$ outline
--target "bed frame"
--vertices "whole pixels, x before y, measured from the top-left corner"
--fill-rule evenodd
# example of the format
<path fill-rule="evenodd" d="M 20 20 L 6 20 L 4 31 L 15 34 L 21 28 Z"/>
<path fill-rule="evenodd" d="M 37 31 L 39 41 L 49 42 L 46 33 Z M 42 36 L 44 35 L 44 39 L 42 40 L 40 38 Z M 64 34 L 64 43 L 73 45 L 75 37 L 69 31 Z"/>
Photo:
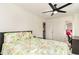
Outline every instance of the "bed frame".
<path fill-rule="evenodd" d="M 12 31 L 8 32 L 0 32 L 0 54 L 1 56 L 2 46 L 4 42 L 4 33 L 12 33 L 23 32 L 31 32 L 32 34 L 32 31 Z"/>

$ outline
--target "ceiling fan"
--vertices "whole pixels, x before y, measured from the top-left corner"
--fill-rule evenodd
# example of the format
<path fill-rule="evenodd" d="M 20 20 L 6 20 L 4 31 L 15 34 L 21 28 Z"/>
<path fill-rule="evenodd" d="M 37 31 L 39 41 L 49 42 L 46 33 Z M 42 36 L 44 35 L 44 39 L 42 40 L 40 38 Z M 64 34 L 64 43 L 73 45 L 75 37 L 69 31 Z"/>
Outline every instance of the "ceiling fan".
<path fill-rule="evenodd" d="M 51 16 L 55 14 L 56 13 L 60 12 L 61 13 L 66 13 L 66 11 L 60 10 L 67 6 L 72 4 L 73 3 L 68 3 L 58 8 L 57 9 L 57 4 L 52 5 L 54 4 L 50 3 L 48 3 L 48 4 L 52 9 L 52 10 L 44 12 L 42 13 L 52 12 Z"/>

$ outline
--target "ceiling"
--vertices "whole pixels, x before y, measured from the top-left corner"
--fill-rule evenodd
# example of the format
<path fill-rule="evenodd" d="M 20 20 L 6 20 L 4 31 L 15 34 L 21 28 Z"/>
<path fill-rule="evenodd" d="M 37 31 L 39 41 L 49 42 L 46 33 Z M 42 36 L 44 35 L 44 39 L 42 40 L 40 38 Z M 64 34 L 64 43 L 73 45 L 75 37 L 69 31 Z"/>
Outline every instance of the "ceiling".
<path fill-rule="evenodd" d="M 68 12 L 66 13 L 59 13 L 52 15 L 54 16 L 50 16 L 51 14 L 51 12 L 47 13 L 42 13 L 42 12 L 51 10 L 50 5 L 49 7 L 48 3 L 23 3 L 19 4 L 16 4 L 19 6 L 25 9 L 25 10 L 30 12 L 41 17 L 45 19 L 50 19 L 54 17 L 59 17 L 71 14 L 78 13 L 79 7 L 78 8 L 79 4 L 77 3 L 73 3 L 70 5 L 62 9 L 63 10 Z M 56 3 L 57 5 L 57 7 L 59 7 L 67 3 Z M 53 2 L 52 4 L 54 4 Z"/>

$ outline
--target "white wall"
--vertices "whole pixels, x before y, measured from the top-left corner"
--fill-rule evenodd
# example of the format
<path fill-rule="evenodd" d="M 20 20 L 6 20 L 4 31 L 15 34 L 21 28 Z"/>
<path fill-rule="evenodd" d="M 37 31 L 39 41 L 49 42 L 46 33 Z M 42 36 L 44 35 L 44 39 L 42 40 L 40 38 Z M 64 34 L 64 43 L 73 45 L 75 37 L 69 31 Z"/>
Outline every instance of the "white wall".
<path fill-rule="evenodd" d="M 25 31 L 32 30 L 34 35 L 40 37 L 42 37 L 42 25 L 43 19 L 42 19 L 31 13 L 26 11 L 26 10 L 23 9 L 19 7 L 14 4 L 0 4 L 0 32 L 13 31 Z"/>
<path fill-rule="evenodd" d="M 73 30 L 74 31 L 73 35 L 75 36 L 79 36 L 79 14 L 78 13 L 74 15 L 75 19 L 74 18 Z"/>
<path fill-rule="evenodd" d="M 42 25 L 43 21 L 46 21 L 44 19 L 40 18 L 40 17 L 33 14 L 23 9 L 22 8 L 17 6 L 18 5 L 12 4 L 0 4 L 0 32 L 11 31 L 25 31 L 32 30 L 34 35 L 40 37 L 42 37 L 42 29 L 43 31 Z M 47 30 L 46 35 L 47 39 L 49 39 L 62 40 L 66 37 L 65 33 L 66 25 L 65 21 L 68 21 L 66 20 L 71 21 L 72 21 L 73 25 L 73 35 L 75 36 L 79 36 L 79 31 L 78 33 L 79 29 L 79 16 L 78 18 L 79 14 L 71 14 L 69 15 L 60 17 L 56 18 L 58 17 L 51 19 L 47 19 L 46 22 L 46 32 Z"/>
<path fill-rule="evenodd" d="M 65 38 L 66 40 L 66 33 L 65 35 L 66 25 L 66 21 L 69 21 L 73 23 L 73 25 L 72 23 L 73 29 L 74 31 L 72 32 L 75 32 L 76 21 L 74 20 L 76 19 L 74 15 L 73 14 L 71 15 L 65 15 L 67 16 L 58 17 L 51 19 L 47 20 L 46 23 L 47 24 L 46 27 L 46 32 L 47 30 L 46 35 L 47 39 L 51 39 L 55 40 L 64 41 Z M 73 35 L 77 35 L 74 33 L 73 33 Z M 75 24 L 75 25 L 74 26 L 74 24 Z M 78 28 L 79 28 L 79 27 L 78 26 Z"/>

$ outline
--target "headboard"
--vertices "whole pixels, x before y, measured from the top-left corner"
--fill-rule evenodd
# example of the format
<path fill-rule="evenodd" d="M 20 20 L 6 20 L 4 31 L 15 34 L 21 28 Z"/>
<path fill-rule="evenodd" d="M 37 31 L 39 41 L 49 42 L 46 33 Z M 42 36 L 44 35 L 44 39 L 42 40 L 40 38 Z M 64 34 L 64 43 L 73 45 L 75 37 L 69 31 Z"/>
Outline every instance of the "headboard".
<path fill-rule="evenodd" d="M 3 43 L 4 43 L 4 34 L 7 33 L 13 33 L 24 32 L 31 32 L 32 34 L 32 31 L 11 31 L 9 32 L 0 32 L 0 52 L 1 52 Z M 1 53 L 0 53 L 0 54 L 1 54 Z"/>
<path fill-rule="evenodd" d="M 23 32 L 31 32 L 32 34 L 32 31 L 10 31 L 6 32 L 2 32 L 5 33 L 12 33 Z"/>
<path fill-rule="evenodd" d="M 4 42 L 4 33 L 0 33 L 0 53 L 2 49 L 2 45 Z"/>

